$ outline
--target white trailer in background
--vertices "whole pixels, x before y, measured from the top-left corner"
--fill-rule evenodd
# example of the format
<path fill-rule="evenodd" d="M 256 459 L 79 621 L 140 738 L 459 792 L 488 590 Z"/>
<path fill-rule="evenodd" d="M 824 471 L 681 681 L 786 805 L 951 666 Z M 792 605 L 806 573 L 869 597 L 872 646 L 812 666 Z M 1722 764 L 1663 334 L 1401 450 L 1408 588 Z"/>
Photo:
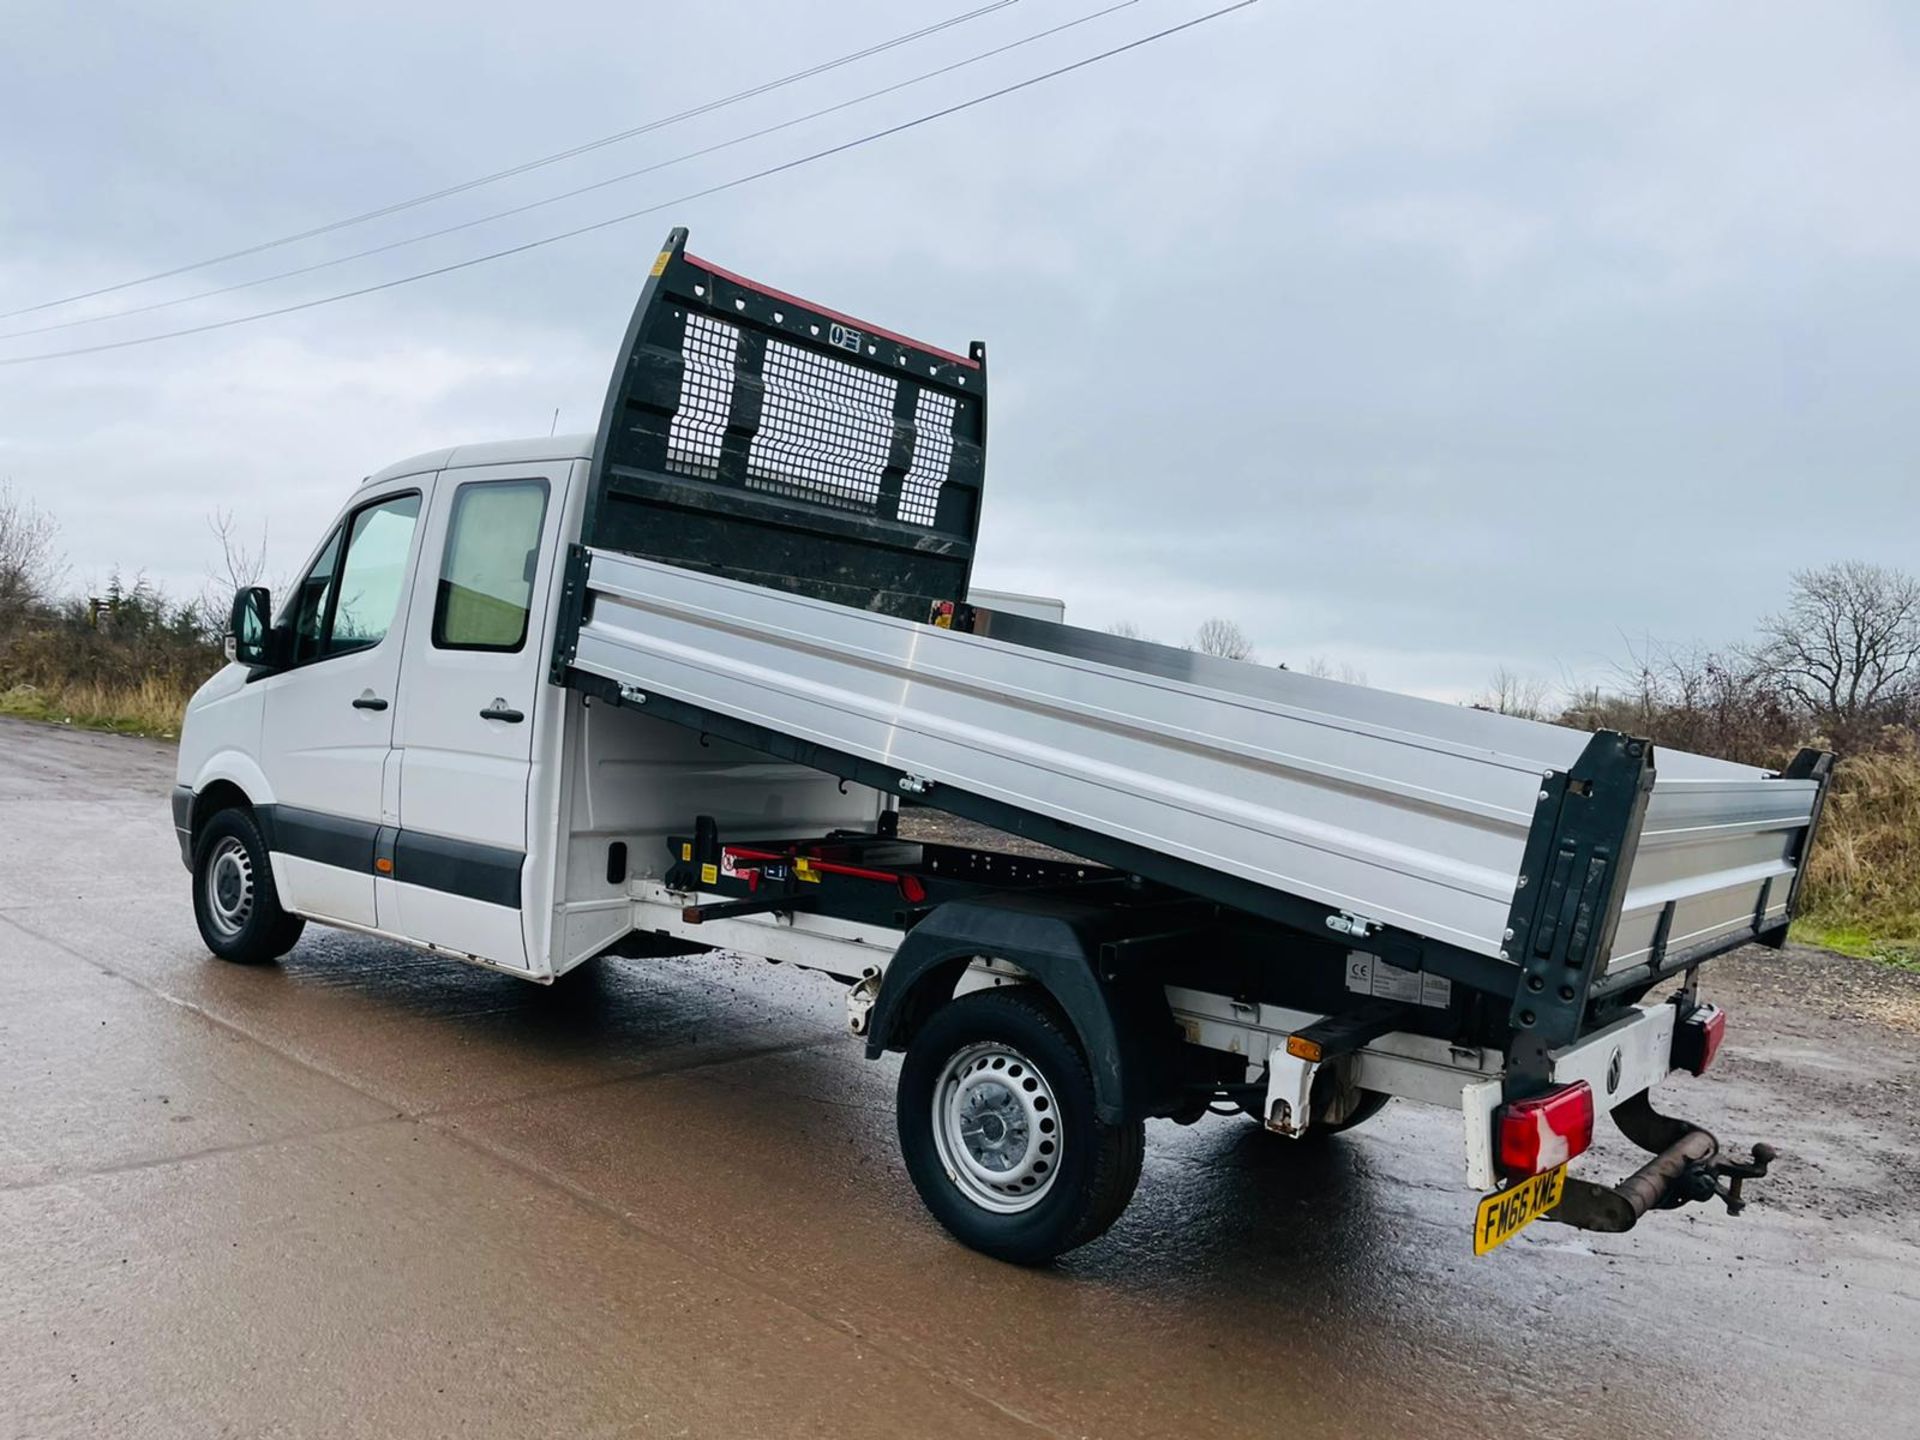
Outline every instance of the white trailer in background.
<path fill-rule="evenodd" d="M 1016 1261 L 1045 1260 L 1104 1231 L 1133 1193 L 1148 1116 L 1190 1121 L 1224 1104 L 1297 1141 L 1358 1125 L 1394 1095 L 1460 1111 L 1480 1250 L 1541 1214 L 1589 1228 L 1626 1229 L 1648 1208 L 1738 1192 L 1770 1155 L 1734 1163 L 1702 1129 L 1654 1113 L 1647 1093 L 1674 1069 L 1704 1070 L 1725 1020 L 1696 996 L 1698 967 L 1729 947 L 1783 939 L 1831 762 L 1809 751 L 1779 774 L 1573 731 L 1070 628 L 1050 602 L 970 590 L 984 469 L 985 351 L 945 352 L 755 284 L 689 255 L 675 231 L 637 306 L 596 436 L 453 449 L 394 465 L 361 486 L 276 617 L 260 589 L 235 599 L 235 662 L 196 696 L 184 731 L 174 809 L 203 933 L 217 955 L 253 961 L 285 953 L 305 919 L 358 928 L 548 982 L 599 953 L 747 952 L 839 976 L 869 1054 L 903 1050 L 898 1117 L 905 1164 L 930 1209 L 967 1244 Z M 895 805 L 903 796 L 1074 856 L 1048 860 L 901 838 Z M 1655 1158 L 1611 1188 L 1566 1175 L 1604 1112 Z"/>

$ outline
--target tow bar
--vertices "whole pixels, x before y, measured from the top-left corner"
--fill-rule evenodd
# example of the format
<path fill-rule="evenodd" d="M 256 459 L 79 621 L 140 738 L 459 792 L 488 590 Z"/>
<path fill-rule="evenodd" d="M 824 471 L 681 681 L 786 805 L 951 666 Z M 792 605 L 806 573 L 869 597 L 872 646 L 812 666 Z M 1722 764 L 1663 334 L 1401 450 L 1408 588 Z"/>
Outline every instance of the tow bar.
<path fill-rule="evenodd" d="M 1743 1182 L 1765 1176 L 1778 1153 L 1769 1144 L 1754 1144 L 1751 1161 L 1721 1160 L 1719 1143 L 1711 1133 L 1688 1122 L 1657 1114 L 1644 1091 L 1613 1110 L 1615 1124 L 1632 1142 L 1655 1154 L 1652 1160 L 1612 1188 L 1568 1176 L 1560 1203 L 1541 1218 L 1596 1232 L 1619 1233 L 1630 1230 L 1648 1210 L 1677 1208 L 1688 1203 L 1719 1197 L 1733 1216 L 1744 1209 Z"/>

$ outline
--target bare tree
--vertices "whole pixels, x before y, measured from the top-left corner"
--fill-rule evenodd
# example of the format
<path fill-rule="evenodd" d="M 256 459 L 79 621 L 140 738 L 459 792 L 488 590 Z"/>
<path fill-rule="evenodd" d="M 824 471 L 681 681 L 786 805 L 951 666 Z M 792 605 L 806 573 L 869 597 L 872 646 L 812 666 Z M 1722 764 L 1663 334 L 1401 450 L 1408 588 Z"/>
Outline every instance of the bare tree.
<path fill-rule="evenodd" d="M 1130 620 L 1121 620 L 1110 623 L 1106 628 L 1107 634 L 1123 639 L 1144 641 L 1148 639 L 1137 624 Z"/>
<path fill-rule="evenodd" d="M 1628 645 L 1628 660 L 1617 666 L 1612 687 L 1591 686 L 1570 697 L 1558 720 L 1581 729 L 1608 728 L 1652 738 L 1657 744 L 1760 766 L 1778 766 L 1809 737 L 1806 709 L 1776 683 L 1753 649 L 1746 647 L 1671 646 L 1649 637 Z"/>
<path fill-rule="evenodd" d="M 1549 685 L 1536 677 L 1522 676 L 1502 666 L 1495 671 L 1482 695 L 1472 702 L 1474 708 L 1529 719 L 1546 719 L 1548 714 Z"/>
<path fill-rule="evenodd" d="M 1846 730 L 1912 698 L 1920 686 L 1920 579 L 1871 563 L 1852 561 L 1796 573 L 1788 608 L 1762 621 L 1759 663 L 1775 682 L 1831 730 Z"/>
<path fill-rule="evenodd" d="M 209 570 L 210 580 L 236 590 L 259 583 L 264 571 L 268 532 L 263 521 L 258 541 L 251 546 L 239 537 L 238 528 L 231 511 L 215 511 L 208 518 L 209 527 L 220 545 L 221 557 L 219 566 Z"/>
<path fill-rule="evenodd" d="M 1255 651 L 1250 640 L 1235 622 L 1215 616 L 1202 622 L 1188 648 L 1203 654 L 1231 660 L 1249 660 Z"/>
<path fill-rule="evenodd" d="M 32 607 L 45 603 L 60 574 L 53 547 L 57 526 L 52 516 L 18 493 L 10 480 L 0 483 L 0 624 L 11 625 Z"/>
<path fill-rule="evenodd" d="M 258 540 L 250 544 L 242 538 L 232 512 L 216 510 L 208 516 L 208 525 L 220 547 L 219 559 L 207 567 L 207 577 L 197 600 L 192 605 L 199 625 L 209 638 L 217 641 L 226 633 L 233 597 L 240 589 L 262 583 L 267 545 L 267 527 L 262 524 Z"/>

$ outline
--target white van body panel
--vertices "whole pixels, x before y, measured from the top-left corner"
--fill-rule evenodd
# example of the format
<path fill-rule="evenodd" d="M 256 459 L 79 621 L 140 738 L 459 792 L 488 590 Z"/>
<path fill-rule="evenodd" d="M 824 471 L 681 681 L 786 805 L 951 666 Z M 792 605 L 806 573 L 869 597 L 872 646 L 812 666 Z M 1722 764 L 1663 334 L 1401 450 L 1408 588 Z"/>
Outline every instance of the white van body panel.
<path fill-rule="evenodd" d="M 176 762 L 176 784 L 191 788 L 197 795 L 220 781 L 237 785 L 254 804 L 271 804 L 275 798 L 272 786 L 258 760 L 263 707 L 260 690 L 246 684 L 247 668 L 231 663 L 210 677 L 190 699 L 182 728 Z"/>
<path fill-rule="evenodd" d="M 406 695 L 396 717 L 393 744 L 398 770 L 398 828 L 414 847 L 430 836 L 456 843 L 466 855 L 482 850 L 505 884 L 489 896 L 390 880 L 397 929 L 511 968 L 539 970 L 539 942 L 525 918 L 526 856 L 538 847 L 528 825 L 528 785 L 542 730 L 551 589 L 562 548 L 559 535 L 578 460 L 562 456 L 484 465 L 451 465 L 437 476 L 435 512 L 425 531 L 412 589 L 412 615 L 402 655 Z M 445 559 L 457 534 L 483 546 L 506 544 L 531 568 L 527 609 L 516 649 L 470 648 L 442 644 L 434 632 Z M 503 499 L 514 505 L 516 518 L 538 518 L 532 533 L 482 533 Z"/>
<path fill-rule="evenodd" d="M 410 613 L 407 578 L 417 566 L 423 530 L 433 510 L 433 477 L 414 475 L 362 488 L 341 518 L 349 528 L 364 513 L 418 495 L 399 590 L 380 639 L 371 645 L 304 663 L 254 681 L 250 687 L 262 694 L 261 766 L 273 779 L 277 805 L 276 830 L 292 832 L 306 824 L 329 834 L 392 823 L 387 780 L 396 708 L 401 702 L 401 644 Z M 279 851 L 292 863 L 276 865 L 276 880 L 285 872 L 282 901 L 299 913 L 366 926 L 395 926 L 396 915 L 380 915 L 372 869 L 357 871 L 324 858 L 324 854 Z M 343 593 L 356 585 L 352 551 L 345 542 L 335 563 Z M 355 597 L 342 593 L 342 612 Z"/>

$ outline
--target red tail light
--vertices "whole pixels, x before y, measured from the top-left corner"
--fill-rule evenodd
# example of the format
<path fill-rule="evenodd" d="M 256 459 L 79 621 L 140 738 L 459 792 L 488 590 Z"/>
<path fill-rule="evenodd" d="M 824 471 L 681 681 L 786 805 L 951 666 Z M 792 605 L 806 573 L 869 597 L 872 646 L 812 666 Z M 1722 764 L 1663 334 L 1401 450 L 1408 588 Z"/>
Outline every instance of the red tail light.
<path fill-rule="evenodd" d="M 1718 1005 L 1700 1005 L 1676 1026 L 1670 1056 L 1674 1066 L 1699 1076 L 1710 1066 L 1724 1037 L 1727 1015 Z"/>
<path fill-rule="evenodd" d="M 1592 1143 L 1595 1115 L 1592 1091 L 1584 1079 L 1547 1094 L 1501 1106 L 1495 1115 L 1498 1167 L 1511 1178 L 1519 1179 L 1545 1172 L 1586 1151 Z"/>

